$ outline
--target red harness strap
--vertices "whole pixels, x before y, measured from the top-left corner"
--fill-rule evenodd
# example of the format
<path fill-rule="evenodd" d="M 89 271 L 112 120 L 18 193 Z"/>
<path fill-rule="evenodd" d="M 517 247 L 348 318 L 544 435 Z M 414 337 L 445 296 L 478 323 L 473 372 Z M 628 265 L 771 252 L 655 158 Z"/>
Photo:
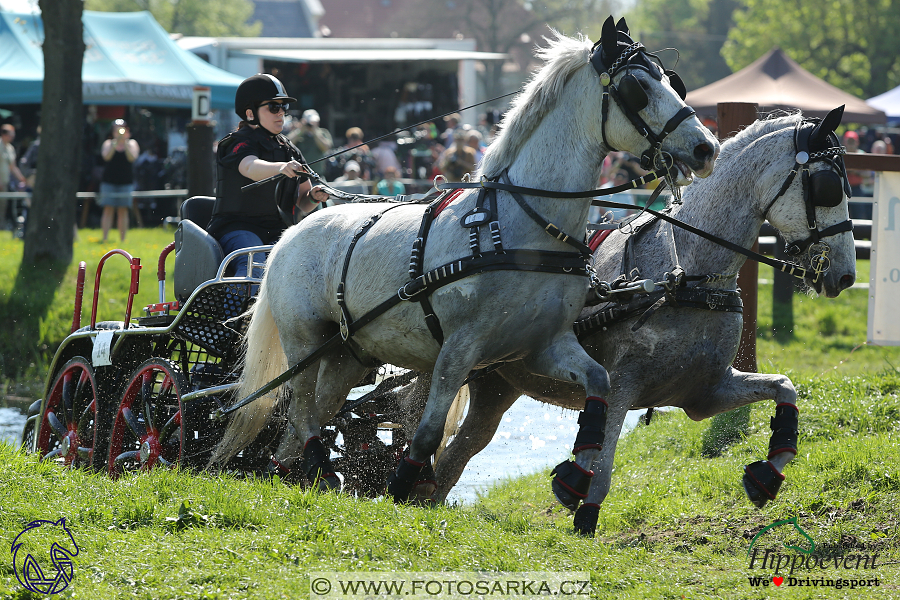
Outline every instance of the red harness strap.
<path fill-rule="evenodd" d="M 609 235 L 613 230 L 611 229 L 607 229 L 605 230 L 597 230 L 590 238 L 587 244 L 591 251 L 591 252 L 595 252 L 599 246 Z"/>
<path fill-rule="evenodd" d="M 465 190 L 463 189 L 457 189 L 451 193 L 446 196 L 438 205 L 435 209 L 432 214 L 433 217 L 437 217 L 440 212 L 445 208 L 453 201 L 461 195 Z"/>

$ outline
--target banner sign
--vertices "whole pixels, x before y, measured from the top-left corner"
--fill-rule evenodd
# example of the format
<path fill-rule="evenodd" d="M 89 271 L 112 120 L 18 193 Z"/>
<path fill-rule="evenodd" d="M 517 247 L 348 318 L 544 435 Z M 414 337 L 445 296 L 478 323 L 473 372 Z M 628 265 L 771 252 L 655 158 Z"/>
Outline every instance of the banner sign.
<path fill-rule="evenodd" d="M 900 295 L 900 172 L 885 172 L 876 172 L 872 232 L 872 242 L 868 312 L 868 342 L 880 345 L 900 345 L 900 318 L 898 318 L 897 299 Z"/>

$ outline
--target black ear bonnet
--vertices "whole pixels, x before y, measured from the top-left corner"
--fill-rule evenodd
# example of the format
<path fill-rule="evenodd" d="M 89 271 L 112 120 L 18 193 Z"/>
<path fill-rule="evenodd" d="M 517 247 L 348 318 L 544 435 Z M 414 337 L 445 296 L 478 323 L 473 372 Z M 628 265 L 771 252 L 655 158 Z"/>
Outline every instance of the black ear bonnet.
<path fill-rule="evenodd" d="M 835 133 L 831 132 L 824 136 L 819 131 L 821 119 L 810 119 L 799 126 L 795 131 L 796 163 L 803 165 L 810 162 L 822 161 L 829 164 L 830 169 L 823 169 L 810 173 L 804 169 L 803 174 L 804 193 L 808 195 L 808 203 L 813 206 L 822 207 L 836 207 L 842 202 L 844 195 L 850 198 L 851 192 L 842 155 L 816 158 L 816 154 L 832 148 L 840 148 L 841 145 Z"/>

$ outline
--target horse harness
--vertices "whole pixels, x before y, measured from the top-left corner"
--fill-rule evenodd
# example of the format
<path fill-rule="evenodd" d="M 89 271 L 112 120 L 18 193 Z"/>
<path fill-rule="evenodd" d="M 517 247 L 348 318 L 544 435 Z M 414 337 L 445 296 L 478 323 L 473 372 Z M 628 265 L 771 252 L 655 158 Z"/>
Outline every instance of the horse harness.
<path fill-rule="evenodd" d="M 412 245 L 409 266 L 410 281 L 399 289 L 394 304 L 400 301 L 418 302 L 423 310 L 427 327 L 439 345 L 443 345 L 444 335 L 429 298 L 436 289 L 469 276 L 489 271 L 505 270 L 553 273 L 592 277 L 591 252 L 586 244 L 568 235 L 533 209 L 518 192 L 511 192 L 511 196 L 522 210 L 549 235 L 575 248 L 574 252 L 520 249 L 505 249 L 502 241 L 496 197 L 496 189 L 480 188 L 476 201 L 476 206 L 459 220 L 460 225 L 469 231 L 469 245 L 472 254 L 423 273 L 423 260 L 426 243 L 433 221 L 444 207 L 457 197 L 458 193 L 445 193 L 430 203 L 424 211 L 418 234 Z M 360 325 L 352 319 L 345 298 L 346 279 L 352 254 L 357 242 L 385 213 L 401 205 L 396 203 L 366 220 L 354 235 L 345 255 L 341 278 L 337 288 L 337 302 L 341 311 L 340 331 L 342 339 L 347 342 Z M 481 251 L 479 232 L 485 225 L 489 232 L 493 250 Z M 508 172 L 504 172 L 492 181 L 508 184 Z"/>
<path fill-rule="evenodd" d="M 830 248 L 822 238 L 853 230 L 852 223 L 849 219 L 822 230 L 818 229 L 815 207 L 837 207 L 842 201 L 845 194 L 848 199 L 852 196 L 845 165 L 842 156 L 847 152 L 832 131 L 826 138 L 830 145 L 821 151 L 811 152 L 810 137 L 822 120 L 814 118 L 798 122 L 794 132 L 795 164 L 776 195 L 769 203 L 764 214 L 767 216 L 773 205 L 789 188 L 799 171 L 801 175 L 802 190 L 810 236 L 804 240 L 788 243 L 784 249 L 787 254 L 797 256 L 811 247 L 818 247 L 813 264 L 822 263 L 822 268 L 827 265 L 827 258 Z M 810 173 L 810 166 L 816 162 L 828 162 L 829 169 Z"/>
<path fill-rule="evenodd" d="M 647 57 L 646 48 L 639 42 L 632 43 L 623 50 L 607 69 L 602 62 L 602 46 L 597 42 L 591 50 L 590 63 L 600 77 L 600 82 L 603 88 L 601 105 L 602 123 L 601 132 L 604 144 L 612 151 L 617 150 L 608 140 L 605 132 L 610 98 L 616 103 L 635 128 L 649 143 L 650 147 L 641 154 L 640 163 L 645 170 L 652 170 L 665 166 L 666 160 L 661 149 L 664 139 L 676 129 L 682 122 L 695 114 L 694 109 L 686 105 L 672 117 L 657 135 L 638 113 L 647 107 L 649 100 L 646 92 L 637 78 L 627 71 L 631 69 L 638 69 L 646 72 L 657 81 L 661 81 L 663 73 L 669 77 L 670 84 L 683 101 L 686 96 L 686 88 L 682 80 L 673 70 L 662 70 Z M 625 73 L 616 86 L 611 80 L 623 69 Z"/>

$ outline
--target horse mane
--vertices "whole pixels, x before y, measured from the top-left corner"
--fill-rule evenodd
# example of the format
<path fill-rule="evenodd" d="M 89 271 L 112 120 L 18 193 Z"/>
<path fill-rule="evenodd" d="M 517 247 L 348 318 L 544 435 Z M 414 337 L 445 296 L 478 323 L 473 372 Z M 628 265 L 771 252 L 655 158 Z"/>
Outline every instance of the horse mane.
<path fill-rule="evenodd" d="M 548 45 L 537 50 L 536 55 L 546 63 L 533 75 L 520 94 L 516 96 L 499 126 L 499 132 L 496 138 L 485 151 L 480 172 L 490 175 L 496 175 L 510 164 L 540 122 L 557 102 L 569 77 L 580 68 L 587 65 L 593 43 L 580 33 L 577 38 L 567 37 L 554 29 L 550 38 L 544 37 Z"/>
<path fill-rule="evenodd" d="M 756 121 L 722 143 L 720 149 L 719 160 L 726 159 L 738 154 L 757 139 L 769 134 L 783 129 L 789 126 L 794 127 L 803 117 L 800 111 L 786 113 L 781 110 L 765 118 Z"/>

